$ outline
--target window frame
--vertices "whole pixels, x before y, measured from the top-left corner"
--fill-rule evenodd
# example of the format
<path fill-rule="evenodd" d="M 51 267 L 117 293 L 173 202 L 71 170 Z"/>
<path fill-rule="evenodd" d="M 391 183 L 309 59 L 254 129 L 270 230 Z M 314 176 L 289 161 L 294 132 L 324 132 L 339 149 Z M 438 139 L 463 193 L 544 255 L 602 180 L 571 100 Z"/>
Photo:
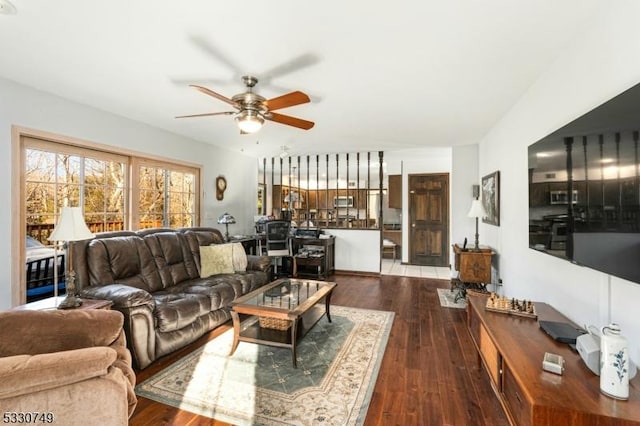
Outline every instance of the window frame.
<path fill-rule="evenodd" d="M 24 265 L 26 260 L 25 242 L 26 228 L 26 183 L 25 168 L 27 147 L 46 150 L 46 147 L 56 146 L 56 152 L 77 155 L 86 155 L 95 159 L 97 153 L 103 159 L 122 161 L 121 158 L 126 158 L 128 180 L 125 185 L 125 221 L 127 229 L 138 230 L 137 204 L 134 204 L 134 199 L 138 200 L 135 168 L 142 164 L 168 168 L 177 171 L 187 171 L 195 175 L 194 226 L 199 226 L 201 220 L 202 192 L 202 165 L 153 155 L 136 151 L 39 130 L 13 125 L 11 133 L 12 150 L 11 195 L 11 223 L 12 253 L 11 260 L 11 307 L 26 303 L 26 273 Z M 17 255 L 14 250 L 18 250 Z"/>

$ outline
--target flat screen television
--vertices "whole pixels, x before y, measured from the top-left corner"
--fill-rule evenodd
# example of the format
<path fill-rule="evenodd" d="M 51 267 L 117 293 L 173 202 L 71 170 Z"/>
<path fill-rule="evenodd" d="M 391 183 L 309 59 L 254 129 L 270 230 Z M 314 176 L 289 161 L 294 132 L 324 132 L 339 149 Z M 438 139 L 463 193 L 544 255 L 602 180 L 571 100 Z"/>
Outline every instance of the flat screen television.
<path fill-rule="evenodd" d="M 631 88 L 528 147 L 529 189 L 529 246 L 533 249 L 640 284 L 640 84 Z"/>

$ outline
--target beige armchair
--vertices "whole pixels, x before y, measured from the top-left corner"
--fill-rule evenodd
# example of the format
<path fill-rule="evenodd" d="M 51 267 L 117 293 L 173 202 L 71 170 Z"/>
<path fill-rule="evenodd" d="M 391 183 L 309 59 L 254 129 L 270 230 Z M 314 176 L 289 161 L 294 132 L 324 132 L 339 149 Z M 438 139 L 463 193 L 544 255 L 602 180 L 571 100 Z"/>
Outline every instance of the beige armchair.
<path fill-rule="evenodd" d="M 98 424 L 103 425 L 126 425 L 136 405 L 136 397 L 133 389 L 135 378 L 123 331 L 123 316 L 120 312 L 105 310 L 58 310 L 54 311 L 12 311 L 0 312 L 0 405 L 3 413 L 14 413 L 32 417 L 35 415 L 53 417 L 55 424 L 76 425 Z"/>

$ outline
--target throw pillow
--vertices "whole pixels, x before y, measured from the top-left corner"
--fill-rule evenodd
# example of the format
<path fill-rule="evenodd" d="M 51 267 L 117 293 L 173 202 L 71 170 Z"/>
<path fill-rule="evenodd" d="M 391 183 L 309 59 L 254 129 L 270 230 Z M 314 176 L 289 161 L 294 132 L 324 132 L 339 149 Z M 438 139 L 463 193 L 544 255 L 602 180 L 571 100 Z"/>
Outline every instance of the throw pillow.
<path fill-rule="evenodd" d="M 248 265 L 248 261 L 245 250 L 242 244 L 237 242 L 235 243 L 231 243 L 233 250 L 232 259 L 233 257 L 233 268 L 235 272 L 245 272 Z"/>
<path fill-rule="evenodd" d="M 214 244 L 209 246 L 200 246 L 200 254 L 201 266 L 200 277 L 205 278 L 213 275 L 234 272 L 232 256 L 232 246 L 228 244 Z"/>

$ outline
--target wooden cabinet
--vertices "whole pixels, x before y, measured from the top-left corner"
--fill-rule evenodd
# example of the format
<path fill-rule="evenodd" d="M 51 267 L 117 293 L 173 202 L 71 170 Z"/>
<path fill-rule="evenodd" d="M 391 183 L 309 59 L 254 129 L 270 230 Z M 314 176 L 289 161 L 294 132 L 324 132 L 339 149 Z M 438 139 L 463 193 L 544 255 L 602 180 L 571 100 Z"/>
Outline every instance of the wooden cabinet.
<path fill-rule="evenodd" d="M 318 208 L 319 198 L 318 200 L 319 195 L 319 191 L 315 190 L 308 190 L 308 198 L 307 202 L 309 210 L 314 210 Z"/>
<path fill-rule="evenodd" d="M 599 378 L 586 367 L 578 354 L 570 349 L 568 345 L 557 342 L 545 334 L 534 319 L 486 311 L 486 296 L 469 294 L 467 308 L 467 326 L 473 342 L 482 362 L 490 377 L 492 387 L 503 407 L 511 424 L 518 425 L 547 426 L 558 425 L 577 426 L 589 424 L 604 426 L 611 425 L 640 425 L 640 376 L 633 379 L 630 385 L 629 401 L 619 401 L 603 395 L 599 389 Z M 542 360 L 546 352 L 562 356 L 565 361 L 563 375 L 558 375 L 542 370 Z M 570 322 L 567 318 L 547 304 L 535 302 L 538 320 Z"/>
<path fill-rule="evenodd" d="M 293 253 L 298 253 L 300 249 L 304 247 L 319 250 L 323 253 L 323 257 L 319 258 L 320 265 L 314 265 L 319 266 L 325 279 L 335 272 L 335 236 L 331 235 L 326 238 L 316 238 L 296 237 L 292 239 L 292 247 Z M 320 275 L 315 269 L 312 276 Z M 296 270 L 296 273 L 302 274 L 305 271 Z M 297 266 L 303 266 L 301 264 Z"/>
<path fill-rule="evenodd" d="M 477 251 L 468 249 L 464 250 L 454 243 L 453 248 L 455 255 L 455 270 L 459 272 L 459 278 L 462 282 L 466 283 L 487 284 L 491 282 L 491 267 L 492 257 L 494 253 L 491 249 L 485 248 L 481 248 Z"/>
<path fill-rule="evenodd" d="M 529 203 L 530 207 L 539 207 L 549 205 L 550 198 L 549 185 L 548 183 L 534 183 L 529 185 Z"/>
<path fill-rule="evenodd" d="M 388 189 L 388 202 L 389 208 L 402 209 L 402 175 L 389 175 L 388 178 L 389 182 Z"/>

